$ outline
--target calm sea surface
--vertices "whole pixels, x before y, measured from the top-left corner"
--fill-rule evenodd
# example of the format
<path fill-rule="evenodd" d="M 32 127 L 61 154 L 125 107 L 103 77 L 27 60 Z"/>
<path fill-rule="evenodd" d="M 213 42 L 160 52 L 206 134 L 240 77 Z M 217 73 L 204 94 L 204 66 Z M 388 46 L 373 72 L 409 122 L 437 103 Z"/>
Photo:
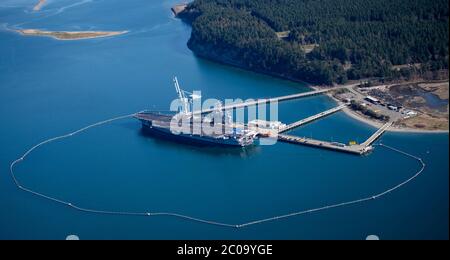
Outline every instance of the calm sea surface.
<path fill-rule="evenodd" d="M 308 90 L 306 86 L 213 63 L 197 58 L 186 46 L 191 27 L 172 17 L 170 7 L 178 1 L 142 1 L 136 0 L 80 1 L 74 0 L 50 1 L 38 14 L 31 11 L 36 0 L 1 0 L 0 8 L 0 239 L 63 239 L 71 233 L 83 239 L 362 239 L 373 233 L 383 239 L 448 239 L 449 200 L 448 183 L 448 134 L 408 134 L 388 133 L 381 138 L 383 142 L 424 158 L 427 168 L 421 176 L 406 186 L 382 199 L 363 204 L 316 213 L 234 230 L 164 217 L 149 218 L 93 215 L 82 213 L 19 191 L 13 184 L 9 174 L 9 164 L 34 144 L 50 137 L 63 134 L 101 120 L 146 109 L 166 109 L 176 95 L 170 79 L 176 74 L 185 90 L 202 90 L 204 97 L 227 98 L 251 98 L 279 96 Z M 282 143 L 245 149 L 198 148 L 151 138 L 141 134 L 139 122 L 129 119 L 91 130 L 75 137 L 42 147 L 17 168 L 17 176 L 24 185 L 82 206 L 103 209 L 137 211 L 171 211 L 229 223 L 240 223 L 367 196 L 395 185 L 414 174 L 418 168 L 417 162 L 379 147 L 369 156 L 360 157 Z M 340 112 L 325 119 L 296 130 L 292 134 L 347 143 L 351 140 L 363 141 L 377 129 L 359 123 Z M 128 34 L 111 38 L 76 41 L 62 41 L 41 37 L 25 37 L 8 30 L 8 28 L 32 28 L 54 30 L 130 30 Z M 333 107 L 333 101 L 320 96 L 280 104 L 280 120 L 291 122 Z"/>

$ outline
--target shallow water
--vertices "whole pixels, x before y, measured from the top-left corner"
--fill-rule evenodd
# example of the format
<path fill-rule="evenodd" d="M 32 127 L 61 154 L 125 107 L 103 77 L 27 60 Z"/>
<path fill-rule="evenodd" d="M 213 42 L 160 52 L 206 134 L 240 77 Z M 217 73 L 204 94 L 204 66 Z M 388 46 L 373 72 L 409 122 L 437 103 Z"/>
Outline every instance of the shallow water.
<path fill-rule="evenodd" d="M 424 98 L 427 106 L 433 109 L 437 109 L 440 111 L 444 112 L 447 110 L 448 104 L 448 100 L 441 99 L 439 96 L 433 93 L 427 92 L 419 92 L 420 96 Z"/>
<path fill-rule="evenodd" d="M 170 80 L 176 74 L 186 90 L 202 90 L 204 97 L 227 98 L 252 98 L 278 96 L 309 90 L 302 85 L 221 65 L 195 57 L 186 46 L 190 31 L 189 26 L 172 17 L 170 7 L 178 1 L 68 1 L 50 1 L 39 14 L 31 11 L 35 0 L 7 1 L 0 5 L 0 89 L 0 117 L 3 123 L 0 132 L 0 239 L 63 239 L 70 234 L 76 234 L 82 239 L 168 239 L 220 239 L 363 239 L 372 233 L 383 239 L 448 239 L 448 134 L 410 134 L 386 133 L 381 141 L 424 158 L 428 167 L 418 179 L 385 198 L 364 204 L 296 217 L 235 230 L 161 217 L 149 218 L 91 215 L 75 211 L 19 191 L 13 184 L 9 175 L 9 164 L 34 144 L 53 136 L 63 134 L 100 120 L 145 109 L 165 109 L 176 96 Z M 416 162 L 392 152 L 378 148 L 370 155 L 361 157 L 282 143 L 245 149 L 204 148 L 182 145 L 141 135 L 139 122 L 130 119 L 117 122 L 41 148 L 17 168 L 17 176 L 24 185 L 83 206 L 104 209 L 147 211 L 172 211 L 229 223 L 240 223 L 367 196 L 393 186 L 414 174 L 418 167 Z M 352 140 L 361 142 L 377 130 L 338 113 L 296 130 L 292 134 L 347 143 Z M 5 28 L 32 28 L 54 30 L 130 30 L 127 34 L 118 37 L 77 41 L 59 41 L 48 38 L 23 37 Z M 292 122 L 333 107 L 335 103 L 323 95 L 280 104 L 280 119 L 285 122 Z"/>

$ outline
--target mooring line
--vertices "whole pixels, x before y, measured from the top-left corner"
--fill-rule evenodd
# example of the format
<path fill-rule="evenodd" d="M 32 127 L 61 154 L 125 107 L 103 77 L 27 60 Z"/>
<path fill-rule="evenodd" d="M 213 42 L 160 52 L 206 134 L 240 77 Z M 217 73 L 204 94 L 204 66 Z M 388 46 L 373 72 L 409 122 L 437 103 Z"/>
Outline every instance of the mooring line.
<path fill-rule="evenodd" d="M 25 152 L 23 156 L 12 162 L 10 166 L 10 173 L 13 181 L 17 188 L 32 195 L 66 206 L 78 211 L 92 214 L 149 217 L 162 216 L 171 217 L 204 224 L 232 228 L 241 228 L 249 226 L 288 218 L 296 216 L 314 213 L 330 209 L 343 207 L 362 203 L 377 199 L 386 195 L 402 187 L 417 178 L 425 169 L 426 165 L 421 158 L 393 147 L 381 143 L 373 145 L 393 151 L 413 159 L 419 162 L 421 166 L 419 170 L 411 177 L 400 183 L 382 192 L 369 196 L 358 199 L 300 211 L 293 212 L 288 214 L 274 216 L 269 218 L 264 218 L 240 224 L 231 224 L 222 222 L 199 218 L 174 212 L 143 212 L 121 211 L 111 211 L 95 209 L 85 208 L 64 200 L 32 190 L 26 187 L 22 186 L 16 176 L 14 169 L 18 164 L 22 162 L 35 150 L 47 144 L 74 136 L 95 127 L 97 127 L 120 120 L 130 118 L 136 115 L 137 113 L 116 117 L 92 124 L 70 133 L 52 138 L 46 140 L 34 146 Z"/>

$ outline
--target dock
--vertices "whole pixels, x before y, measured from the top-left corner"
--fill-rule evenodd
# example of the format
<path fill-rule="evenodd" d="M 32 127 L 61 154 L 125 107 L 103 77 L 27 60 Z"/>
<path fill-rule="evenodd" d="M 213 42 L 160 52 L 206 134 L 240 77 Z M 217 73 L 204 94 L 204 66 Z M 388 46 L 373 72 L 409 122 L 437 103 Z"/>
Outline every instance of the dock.
<path fill-rule="evenodd" d="M 338 106 L 309 117 L 300 120 L 290 124 L 280 129 L 274 129 L 250 128 L 246 125 L 241 123 L 235 123 L 234 128 L 247 128 L 256 131 L 262 136 L 276 136 L 279 141 L 301 145 L 305 145 L 330 150 L 352 154 L 363 155 L 373 150 L 372 144 L 379 138 L 380 138 L 387 129 L 392 126 L 393 122 L 391 121 L 385 124 L 372 135 L 364 142 L 360 144 L 351 144 L 349 145 L 337 142 L 331 142 L 301 137 L 285 134 L 287 132 L 340 111 L 346 107 L 346 104 L 342 104 Z M 303 98 L 324 94 L 340 88 L 329 88 L 327 89 L 317 90 L 306 92 L 282 96 L 272 98 L 251 100 L 244 102 L 207 109 L 199 111 L 189 112 L 193 115 L 197 115 L 219 111 L 224 111 L 242 108 L 275 102 L 279 102 Z"/>
<path fill-rule="evenodd" d="M 363 155 L 373 150 L 373 146 L 372 145 L 388 128 L 392 126 L 393 122 L 392 121 L 385 124 L 364 142 L 361 144 L 348 145 L 336 142 L 331 142 L 319 140 L 308 138 L 304 138 L 290 135 L 282 134 L 278 134 L 278 140 L 283 142 L 292 143 L 294 144 L 311 146 L 319 148 L 331 150 L 359 155 Z"/>
<path fill-rule="evenodd" d="M 292 123 L 278 130 L 273 129 L 253 128 L 241 123 L 235 123 L 233 127 L 240 128 L 246 128 L 258 132 L 262 136 L 269 136 L 276 137 L 279 141 L 299 145 L 303 145 L 340 152 L 359 155 L 363 155 L 368 153 L 373 150 L 372 144 L 386 131 L 392 126 L 393 122 L 391 121 L 386 123 L 364 142 L 360 144 L 353 144 L 349 145 L 337 142 L 332 142 L 290 135 L 284 133 L 312 122 L 333 114 L 340 111 L 346 107 L 346 103 L 314 115 Z"/>
<path fill-rule="evenodd" d="M 290 124 L 278 130 L 258 129 L 249 128 L 258 132 L 263 136 L 276 136 L 279 141 L 301 145 L 305 145 L 323 149 L 331 150 L 359 155 L 363 155 L 373 150 L 372 144 L 390 127 L 392 126 L 393 122 L 391 121 L 386 123 L 364 142 L 360 144 L 355 144 L 349 145 L 337 142 L 331 142 L 309 138 L 300 137 L 286 134 L 282 134 L 298 127 L 302 126 L 330 115 L 342 110 L 348 105 L 342 104 L 338 106 Z M 245 125 L 239 125 L 242 127 Z"/>

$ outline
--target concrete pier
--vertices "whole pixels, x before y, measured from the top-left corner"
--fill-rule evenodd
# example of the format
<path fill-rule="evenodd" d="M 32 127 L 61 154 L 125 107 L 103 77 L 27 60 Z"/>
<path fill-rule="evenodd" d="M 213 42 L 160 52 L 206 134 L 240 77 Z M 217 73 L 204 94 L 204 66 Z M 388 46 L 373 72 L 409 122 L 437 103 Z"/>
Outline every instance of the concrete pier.
<path fill-rule="evenodd" d="M 278 134 L 278 140 L 280 141 L 302 145 L 314 146 L 314 147 L 343 152 L 361 155 L 365 154 L 373 150 L 372 144 L 390 127 L 392 126 L 393 122 L 388 122 L 379 129 L 371 136 L 367 140 L 361 144 L 349 145 L 344 144 L 335 142 L 331 142 L 293 136 L 292 135 Z"/>
<path fill-rule="evenodd" d="M 295 94 L 265 99 L 259 99 L 241 103 L 224 106 L 217 108 L 207 109 L 200 111 L 195 111 L 191 113 L 195 115 L 209 113 L 216 111 L 223 111 L 230 110 L 252 106 L 255 106 L 261 104 L 265 104 L 273 102 L 279 102 L 297 99 L 324 94 L 333 90 L 335 90 L 338 88 L 332 88 L 334 89 L 329 89 L 317 90 Z"/>
<path fill-rule="evenodd" d="M 289 131 L 293 129 L 301 126 L 314 121 L 322 118 L 335 113 L 341 110 L 347 106 L 344 104 L 339 106 L 320 113 L 309 117 L 298 121 L 288 125 L 285 127 L 279 130 L 279 133 L 281 133 Z"/>
<path fill-rule="evenodd" d="M 372 150 L 372 146 L 356 145 L 347 145 L 335 142 L 330 142 L 294 136 L 290 135 L 280 134 L 278 136 L 278 140 L 284 142 L 302 145 L 313 146 L 313 147 L 325 149 L 360 155 L 366 154 Z"/>
<path fill-rule="evenodd" d="M 369 146 L 373 144 L 388 128 L 392 126 L 393 122 L 389 122 L 384 125 L 363 143 L 361 145 L 365 146 Z"/>

